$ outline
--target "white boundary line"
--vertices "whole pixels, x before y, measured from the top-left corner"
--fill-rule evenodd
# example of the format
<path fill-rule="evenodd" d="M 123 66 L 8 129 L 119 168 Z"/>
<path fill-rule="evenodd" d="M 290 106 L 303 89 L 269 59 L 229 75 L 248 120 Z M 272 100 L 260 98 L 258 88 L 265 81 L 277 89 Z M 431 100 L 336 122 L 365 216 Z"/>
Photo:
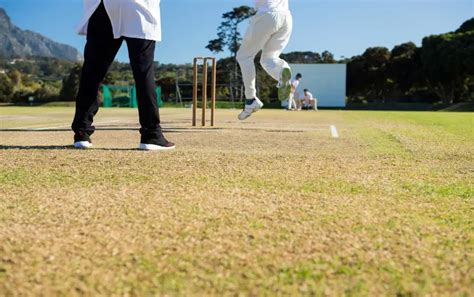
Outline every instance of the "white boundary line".
<path fill-rule="evenodd" d="M 335 138 L 339 138 L 339 134 L 335 125 L 331 125 L 330 128 L 332 137 Z"/>

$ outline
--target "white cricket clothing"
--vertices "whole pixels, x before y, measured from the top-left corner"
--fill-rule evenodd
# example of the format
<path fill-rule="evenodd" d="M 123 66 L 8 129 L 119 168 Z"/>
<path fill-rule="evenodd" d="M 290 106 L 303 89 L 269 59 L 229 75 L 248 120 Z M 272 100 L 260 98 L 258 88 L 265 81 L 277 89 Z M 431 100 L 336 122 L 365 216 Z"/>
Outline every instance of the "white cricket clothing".
<path fill-rule="evenodd" d="M 269 12 L 289 12 L 289 0 L 256 0 L 256 6 L 257 14 L 261 14 Z"/>
<path fill-rule="evenodd" d="M 256 73 L 254 61 L 256 55 L 262 50 L 262 53 L 260 62 L 265 71 L 276 80 L 279 81 L 284 68 L 290 68 L 289 64 L 280 58 L 282 52 L 288 44 L 291 36 L 293 24 L 291 12 L 269 12 L 254 16 L 250 21 L 250 24 L 245 35 L 241 46 L 238 52 L 237 57 L 242 73 L 243 80 L 245 87 L 245 94 L 247 99 L 252 99 L 257 97 L 256 82 Z"/>
<path fill-rule="evenodd" d="M 309 92 L 308 91 L 304 97 L 305 104 L 309 107 L 311 106 L 312 107 L 317 111 L 318 109 L 318 103 L 317 98 L 313 97 L 312 93 Z"/>
<path fill-rule="evenodd" d="M 300 81 L 295 78 L 291 80 L 291 84 L 294 89 L 293 91 L 292 89 L 292 93 L 295 93 L 300 83 Z"/>
<path fill-rule="evenodd" d="M 124 37 L 143 39 L 149 40 L 160 41 L 162 37 L 161 32 L 160 0 L 103 0 L 104 5 L 111 22 L 113 30 L 114 38 L 118 39 Z M 87 35 L 87 31 L 89 20 L 100 4 L 102 0 L 84 0 L 84 15 L 76 31 L 82 35 Z"/>
<path fill-rule="evenodd" d="M 288 101 L 288 110 L 297 109 L 298 107 L 296 103 L 295 97 L 295 93 L 291 93 Z"/>
<path fill-rule="evenodd" d="M 304 100 L 311 101 L 309 100 L 314 100 L 314 98 L 312 94 L 313 93 L 307 92 L 306 93 L 305 97 L 304 95 Z"/>

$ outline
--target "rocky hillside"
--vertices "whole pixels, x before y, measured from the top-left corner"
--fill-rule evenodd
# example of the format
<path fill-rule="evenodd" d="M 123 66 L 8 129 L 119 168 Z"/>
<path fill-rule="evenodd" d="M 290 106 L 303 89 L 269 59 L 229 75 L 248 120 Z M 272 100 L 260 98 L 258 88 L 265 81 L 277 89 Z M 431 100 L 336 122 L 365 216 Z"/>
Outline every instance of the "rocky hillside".
<path fill-rule="evenodd" d="M 34 56 L 51 57 L 73 61 L 81 60 L 81 55 L 74 47 L 67 45 L 58 43 L 40 34 L 27 30 L 23 30 L 14 25 L 4 9 L 0 7 L 0 56 L 7 57 L 23 57 Z"/>

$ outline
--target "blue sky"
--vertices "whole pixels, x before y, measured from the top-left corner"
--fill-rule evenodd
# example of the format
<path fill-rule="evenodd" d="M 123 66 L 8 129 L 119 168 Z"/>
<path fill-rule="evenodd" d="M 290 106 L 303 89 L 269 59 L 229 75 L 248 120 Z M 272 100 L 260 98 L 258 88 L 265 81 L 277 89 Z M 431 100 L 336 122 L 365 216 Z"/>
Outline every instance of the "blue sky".
<path fill-rule="evenodd" d="M 419 45 L 424 36 L 456 30 L 462 22 L 474 16 L 474 0 L 295 0 L 290 0 L 295 22 L 293 37 L 286 51 L 321 51 L 328 50 L 334 53 L 336 57 L 350 57 L 361 53 L 369 46 L 385 46 L 391 48 L 395 45 L 408 41 L 412 41 Z M 195 56 L 209 54 L 205 47 L 208 41 L 216 37 L 216 29 L 220 22 L 222 14 L 239 5 L 253 5 L 254 0 L 162 0 L 163 42 L 157 46 L 156 60 L 165 63 L 188 63 Z M 0 7 L 5 8 L 15 24 L 23 29 L 29 29 L 40 33 L 57 41 L 75 46 L 82 52 L 85 42 L 84 38 L 76 35 L 74 29 L 82 15 L 82 0 L 0 0 Z M 127 60 L 125 45 L 117 58 L 122 61 Z"/>

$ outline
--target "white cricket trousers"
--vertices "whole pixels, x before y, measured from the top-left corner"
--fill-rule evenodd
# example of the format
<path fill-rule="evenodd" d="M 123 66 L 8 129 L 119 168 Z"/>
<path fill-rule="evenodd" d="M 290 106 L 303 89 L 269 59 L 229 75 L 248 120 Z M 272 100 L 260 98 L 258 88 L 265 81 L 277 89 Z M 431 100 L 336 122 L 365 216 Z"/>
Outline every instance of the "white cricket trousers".
<path fill-rule="evenodd" d="M 296 94 L 295 93 L 291 93 L 289 98 L 288 101 L 288 110 L 297 109 L 298 107 L 296 103 L 295 98 Z"/>
<path fill-rule="evenodd" d="M 277 81 L 281 80 L 281 75 L 284 68 L 289 68 L 288 63 L 279 57 L 288 44 L 291 36 L 293 24 L 291 12 L 272 12 L 258 15 L 252 17 L 249 27 L 246 32 L 241 46 L 237 54 L 237 59 L 240 65 L 243 80 L 245 87 L 245 91 L 246 99 L 252 99 L 257 98 L 256 81 L 255 57 L 261 50 L 262 53 L 260 62 L 265 71 Z"/>

